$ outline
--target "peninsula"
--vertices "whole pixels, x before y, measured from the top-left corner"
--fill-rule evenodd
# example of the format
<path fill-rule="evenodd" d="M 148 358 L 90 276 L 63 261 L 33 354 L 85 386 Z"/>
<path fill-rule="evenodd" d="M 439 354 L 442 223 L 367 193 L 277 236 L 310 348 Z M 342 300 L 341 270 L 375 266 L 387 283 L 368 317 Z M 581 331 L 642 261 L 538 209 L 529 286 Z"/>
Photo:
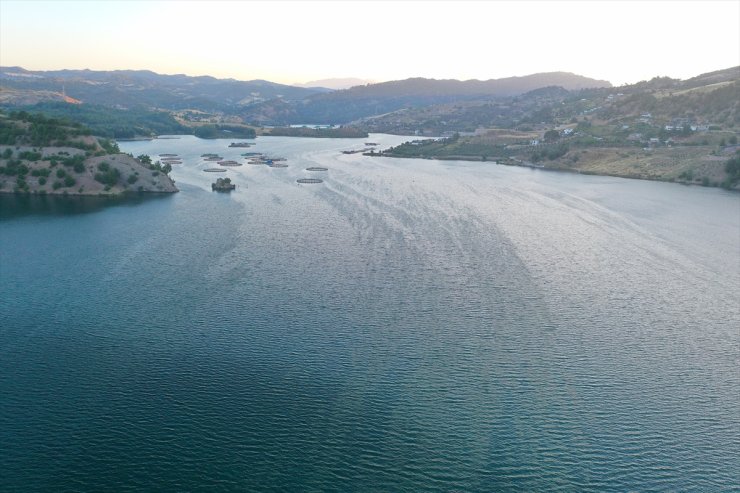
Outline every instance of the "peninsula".
<path fill-rule="evenodd" d="M 148 156 L 135 157 L 120 152 L 115 142 L 93 136 L 90 131 L 78 123 L 22 112 L 0 113 L 0 193 L 76 195 L 98 195 L 111 196 L 138 192 L 171 193 L 179 191 L 168 174 L 171 170 L 171 164 L 153 163 Z"/>

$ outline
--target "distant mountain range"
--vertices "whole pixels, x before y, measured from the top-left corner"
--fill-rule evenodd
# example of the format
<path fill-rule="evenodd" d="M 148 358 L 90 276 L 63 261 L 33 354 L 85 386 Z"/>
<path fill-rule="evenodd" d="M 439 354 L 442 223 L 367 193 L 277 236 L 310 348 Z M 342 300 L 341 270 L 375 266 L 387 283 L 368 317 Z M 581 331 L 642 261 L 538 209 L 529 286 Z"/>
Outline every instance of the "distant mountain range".
<path fill-rule="evenodd" d="M 326 79 L 316 80 L 304 83 L 295 83 L 294 86 L 306 88 L 323 88 L 335 90 L 347 89 L 356 86 L 371 84 L 376 83 L 374 81 L 366 79 L 352 78 L 330 78 Z"/>
<path fill-rule="evenodd" d="M 245 120 L 259 124 L 291 124 L 300 123 L 333 124 L 345 123 L 364 117 L 392 112 L 400 109 L 476 99 L 509 97 L 544 87 L 558 86 L 568 90 L 577 90 L 587 88 L 612 87 L 609 82 L 564 72 L 552 72 L 483 81 L 475 80 L 462 81 L 415 78 L 354 87 L 344 90 L 312 95 L 300 101 L 287 102 L 283 100 L 272 100 L 245 108 L 242 115 Z"/>
<path fill-rule="evenodd" d="M 643 112 L 666 118 L 687 118 L 697 121 L 729 122 L 737 112 L 736 98 L 740 70 L 736 67 L 700 75 L 684 81 L 663 77 L 613 89 L 609 82 L 564 72 L 552 72 L 488 80 L 441 80 L 418 78 L 354 86 L 348 89 L 307 88 L 284 85 L 261 80 L 241 81 L 203 76 L 163 75 L 148 71 L 99 71 L 83 70 L 31 71 L 18 67 L 0 67 L 0 105 L 8 107 L 28 107 L 40 103 L 39 109 L 60 116 L 66 114 L 96 129 L 104 128 L 105 134 L 120 137 L 196 128 L 203 125 L 232 125 L 283 126 L 293 124 L 353 124 L 369 131 L 434 135 L 451 131 L 473 131 L 479 128 L 515 128 L 519 126 L 547 124 L 584 115 L 598 115 L 604 120 L 632 117 Z M 310 83 L 327 83 L 329 79 Z"/>
<path fill-rule="evenodd" d="M 120 109 L 141 108 L 174 111 L 188 109 L 209 112 L 218 112 L 239 117 L 246 123 L 276 125 L 304 123 L 341 124 L 364 117 L 390 112 L 406 107 L 414 107 L 487 97 L 491 98 L 506 97 L 548 86 L 559 86 L 567 90 L 610 86 L 609 82 L 563 72 L 544 73 L 484 81 L 474 80 L 463 81 L 414 78 L 405 80 L 355 86 L 348 89 L 332 91 L 321 87 L 297 87 L 260 80 L 242 81 L 205 76 L 163 75 L 148 71 L 121 70 L 117 71 L 70 70 L 48 71 L 32 71 L 17 67 L 0 67 L 0 104 L 17 105 L 53 101 L 62 101 L 109 106 Z M 329 79 L 308 84 L 342 84 L 365 81 L 358 79 Z"/>
<path fill-rule="evenodd" d="M 63 98 L 67 96 L 88 104 L 97 104 L 127 108 L 139 106 L 172 110 L 191 109 L 232 112 L 236 108 L 276 98 L 282 98 L 287 100 L 300 99 L 326 90 L 320 89 L 308 89 L 261 80 L 241 81 L 230 79 L 218 79 L 209 76 L 163 75 L 148 71 L 121 70 L 117 71 L 70 70 L 50 71 L 31 71 L 18 67 L 0 67 L 0 89 L 6 89 L 0 93 L 0 103 L 14 104 L 11 95 L 21 99 L 44 101 Z"/>

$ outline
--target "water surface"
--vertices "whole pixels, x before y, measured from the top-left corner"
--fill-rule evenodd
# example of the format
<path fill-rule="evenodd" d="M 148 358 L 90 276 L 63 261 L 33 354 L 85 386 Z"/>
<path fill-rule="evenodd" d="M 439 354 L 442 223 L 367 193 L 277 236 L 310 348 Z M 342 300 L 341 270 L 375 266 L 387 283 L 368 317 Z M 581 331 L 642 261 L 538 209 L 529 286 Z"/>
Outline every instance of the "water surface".
<path fill-rule="evenodd" d="M 0 491 L 121 491 L 157 489 L 187 491 L 736 491 L 740 482 L 740 302 L 740 196 L 722 190 L 506 167 L 483 163 L 371 158 L 339 152 L 363 146 L 363 140 L 260 137 L 254 149 L 227 148 L 229 141 L 186 138 L 122 143 L 122 149 L 135 155 L 175 152 L 185 159 L 172 173 L 181 193 L 133 204 L 65 210 L 4 205 L 0 230 Z M 230 195 L 210 192 L 214 174 L 204 173 L 201 153 L 217 152 L 229 160 L 253 149 L 287 157 L 288 169 L 246 165 L 225 172 L 238 186 Z M 368 139 L 388 147 L 405 139 L 374 134 Z M 296 178 L 321 177 L 322 185 L 299 185 Z M 304 171 L 309 166 L 327 166 L 327 172 Z"/>

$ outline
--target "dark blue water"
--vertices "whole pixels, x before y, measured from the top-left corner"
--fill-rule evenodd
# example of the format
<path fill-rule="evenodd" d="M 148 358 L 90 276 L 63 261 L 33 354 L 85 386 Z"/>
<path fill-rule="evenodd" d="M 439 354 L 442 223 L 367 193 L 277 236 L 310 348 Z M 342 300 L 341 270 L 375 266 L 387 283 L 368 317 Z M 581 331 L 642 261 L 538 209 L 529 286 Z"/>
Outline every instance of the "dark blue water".
<path fill-rule="evenodd" d="M 212 193 L 200 154 L 213 151 L 234 159 L 245 149 L 227 149 L 228 142 L 184 139 L 126 143 L 121 148 L 134 154 L 176 152 L 185 159 L 173 172 L 181 193 L 129 203 L 3 201 L 0 225 L 0 491 L 740 491 L 740 196 L 720 190 L 503 167 L 490 164 L 381 159 L 339 154 L 363 141 L 260 138 L 257 148 L 287 157 L 289 169 L 246 165 L 226 172 L 239 187 L 231 194 Z M 321 177 L 322 185 L 298 185 L 296 178 Z M 374 135 L 371 139 L 389 146 L 403 139 Z M 330 168 L 327 172 L 304 171 L 316 165 Z"/>

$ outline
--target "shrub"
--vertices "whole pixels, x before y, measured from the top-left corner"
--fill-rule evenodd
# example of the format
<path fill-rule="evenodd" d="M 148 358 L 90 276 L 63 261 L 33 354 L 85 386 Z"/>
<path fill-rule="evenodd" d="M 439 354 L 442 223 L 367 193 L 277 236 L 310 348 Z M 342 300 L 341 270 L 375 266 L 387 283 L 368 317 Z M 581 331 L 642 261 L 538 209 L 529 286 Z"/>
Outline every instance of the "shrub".
<path fill-rule="evenodd" d="M 64 179 L 64 185 L 67 187 L 75 186 L 76 182 L 75 178 L 70 175 L 67 175 Z"/>
<path fill-rule="evenodd" d="M 55 190 L 57 190 L 63 186 L 61 182 L 56 180 L 52 186 L 52 188 Z"/>
<path fill-rule="evenodd" d="M 47 181 L 47 179 L 43 176 L 38 179 L 38 183 L 41 185 L 45 185 Z"/>
<path fill-rule="evenodd" d="M 64 178 L 66 175 L 66 171 L 63 169 L 61 168 L 56 171 L 56 176 L 59 178 Z"/>

